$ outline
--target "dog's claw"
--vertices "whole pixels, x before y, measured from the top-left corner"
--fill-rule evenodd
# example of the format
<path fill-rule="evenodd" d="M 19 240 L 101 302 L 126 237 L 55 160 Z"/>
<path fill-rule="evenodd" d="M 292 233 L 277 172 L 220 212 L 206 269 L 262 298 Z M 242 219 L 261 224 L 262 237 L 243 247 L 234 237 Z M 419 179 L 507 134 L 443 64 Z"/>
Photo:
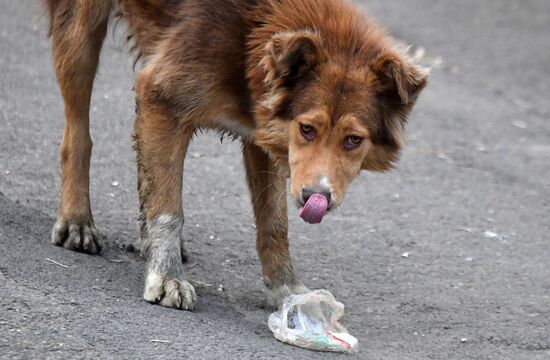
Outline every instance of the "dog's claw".
<path fill-rule="evenodd" d="M 100 234 L 92 223 L 86 222 L 81 223 L 64 221 L 63 219 L 59 219 L 55 224 L 52 230 L 52 236 L 51 240 L 53 244 L 64 247 L 64 248 L 89 254 L 98 254 L 102 248 L 102 240 Z"/>

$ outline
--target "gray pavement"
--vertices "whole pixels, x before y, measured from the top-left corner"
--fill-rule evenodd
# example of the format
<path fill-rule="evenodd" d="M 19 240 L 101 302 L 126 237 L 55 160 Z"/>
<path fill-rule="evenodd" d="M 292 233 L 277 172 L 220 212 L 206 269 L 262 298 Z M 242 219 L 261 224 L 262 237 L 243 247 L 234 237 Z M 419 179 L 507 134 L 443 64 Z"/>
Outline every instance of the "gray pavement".
<path fill-rule="evenodd" d="M 364 173 L 350 189 L 342 210 L 326 218 L 321 226 L 304 225 L 294 208 L 289 211 L 291 248 L 299 274 L 310 288 L 328 288 L 348 309 L 343 322 L 361 343 L 360 359 L 550 359 L 550 102 L 550 2 L 545 0 L 371 1 L 364 5 L 396 37 L 408 43 L 433 67 L 431 81 L 416 109 L 407 132 L 409 141 L 398 169 L 386 175 Z M 201 136 L 193 143 L 186 164 L 184 198 L 186 213 L 186 231 L 191 258 L 187 266 L 190 279 L 196 283 L 201 302 L 196 312 L 176 311 L 150 305 L 141 300 L 144 264 L 139 255 L 123 250 L 137 238 L 135 172 L 130 140 L 133 117 L 132 68 L 121 37 L 115 33 L 106 44 L 92 103 L 92 134 L 95 146 L 91 173 L 91 195 L 96 224 L 109 239 L 104 253 L 95 257 L 68 251 L 49 245 L 49 233 L 54 220 L 58 197 L 59 147 L 63 124 L 63 107 L 52 69 L 49 41 L 45 37 L 45 25 L 36 2 L 0 0 L 0 359 L 68 358 L 314 359 L 348 358 L 344 355 L 317 353 L 277 343 L 267 327 L 268 309 L 264 308 L 259 262 L 255 253 L 251 211 L 238 142 L 221 142 L 215 134 Z M 67 266 L 56 265 L 49 258 Z"/>

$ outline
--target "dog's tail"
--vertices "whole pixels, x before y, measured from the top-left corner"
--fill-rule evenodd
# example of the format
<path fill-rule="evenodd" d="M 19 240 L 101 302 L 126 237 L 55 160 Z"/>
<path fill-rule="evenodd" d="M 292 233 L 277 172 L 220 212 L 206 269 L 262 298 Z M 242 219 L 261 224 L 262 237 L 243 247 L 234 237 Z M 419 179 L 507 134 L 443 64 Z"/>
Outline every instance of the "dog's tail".
<path fill-rule="evenodd" d="M 83 31 L 93 31 L 106 22 L 114 8 L 113 0 L 41 0 L 49 17 L 49 25 L 48 36 L 52 36 L 74 23 L 79 21 L 79 28 Z"/>

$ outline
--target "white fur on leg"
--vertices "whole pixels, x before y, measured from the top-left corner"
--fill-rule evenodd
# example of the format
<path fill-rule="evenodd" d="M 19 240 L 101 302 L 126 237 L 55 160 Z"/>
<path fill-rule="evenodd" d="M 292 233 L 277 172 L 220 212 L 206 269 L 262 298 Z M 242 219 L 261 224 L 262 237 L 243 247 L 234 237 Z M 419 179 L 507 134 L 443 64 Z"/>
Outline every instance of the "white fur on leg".
<path fill-rule="evenodd" d="M 144 242 L 143 247 L 148 255 L 147 274 L 145 282 L 144 295 L 145 300 L 152 303 L 157 303 L 163 306 L 188 310 L 192 310 L 197 301 L 197 297 L 195 292 L 193 286 L 183 279 L 183 268 L 181 258 L 181 235 L 183 222 L 182 218 L 164 214 L 147 223 L 147 237 Z"/>

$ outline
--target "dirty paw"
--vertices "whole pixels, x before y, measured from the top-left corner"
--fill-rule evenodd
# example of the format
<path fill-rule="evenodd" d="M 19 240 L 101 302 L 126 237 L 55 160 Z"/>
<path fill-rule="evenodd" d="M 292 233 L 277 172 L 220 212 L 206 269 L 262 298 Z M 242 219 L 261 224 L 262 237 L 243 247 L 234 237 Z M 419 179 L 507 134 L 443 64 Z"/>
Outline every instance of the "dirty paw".
<path fill-rule="evenodd" d="M 151 273 L 147 276 L 146 281 L 144 295 L 144 299 L 149 302 L 161 305 L 161 306 L 186 310 L 193 310 L 197 301 L 197 297 L 193 286 L 188 281 L 172 278 L 154 273 Z"/>
<path fill-rule="evenodd" d="M 290 285 L 286 285 L 271 287 L 268 291 L 267 302 L 268 306 L 273 307 L 278 309 L 282 306 L 284 299 L 288 296 L 292 294 L 296 294 L 298 295 L 307 293 L 311 290 L 300 284 Z"/>
<path fill-rule="evenodd" d="M 102 248 L 102 241 L 101 236 L 94 226 L 92 222 L 72 222 L 59 219 L 55 224 L 52 231 L 52 243 L 58 246 L 61 246 L 67 249 L 92 254 L 98 254 Z"/>

